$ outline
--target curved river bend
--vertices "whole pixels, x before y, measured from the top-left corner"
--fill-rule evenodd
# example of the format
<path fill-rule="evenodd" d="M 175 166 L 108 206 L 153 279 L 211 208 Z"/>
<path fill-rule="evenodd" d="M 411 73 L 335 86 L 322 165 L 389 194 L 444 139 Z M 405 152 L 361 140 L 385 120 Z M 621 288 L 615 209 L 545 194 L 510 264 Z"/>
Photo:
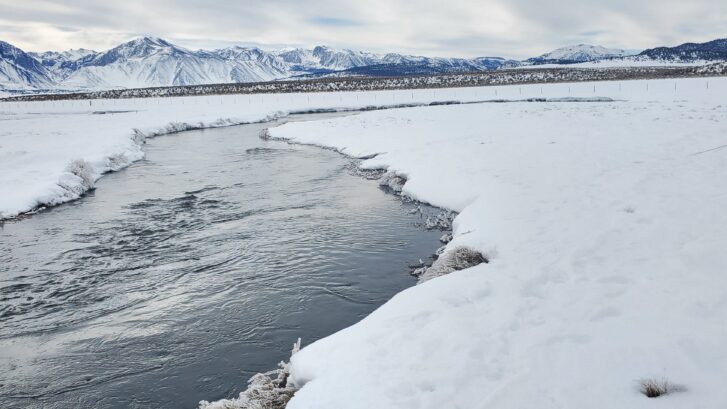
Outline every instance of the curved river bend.
<path fill-rule="evenodd" d="M 198 401 L 236 396 L 253 373 L 274 369 L 276 363 L 287 358 L 293 341 L 302 336 L 304 345 L 358 321 L 403 288 L 415 284 L 406 267 L 437 249 L 440 232 L 426 231 L 417 208 L 381 191 L 377 183 L 350 174 L 351 160 L 331 151 L 258 139 L 258 133 L 270 123 L 180 133 L 151 139 L 146 146 L 146 159 L 100 180 L 95 191 L 79 200 L 0 227 L 0 408 L 42 408 L 195 408 Z"/>

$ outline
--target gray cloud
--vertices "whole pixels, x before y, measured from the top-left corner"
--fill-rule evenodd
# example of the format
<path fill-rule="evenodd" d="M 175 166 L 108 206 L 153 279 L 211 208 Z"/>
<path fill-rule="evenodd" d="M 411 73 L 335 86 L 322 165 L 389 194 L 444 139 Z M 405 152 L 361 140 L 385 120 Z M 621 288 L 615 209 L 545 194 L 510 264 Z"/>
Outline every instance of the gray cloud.
<path fill-rule="evenodd" d="M 190 48 L 212 48 L 234 44 L 280 46 L 309 46 L 320 44 L 383 52 L 392 51 L 426 55 L 459 56 L 498 55 L 517 58 L 536 55 L 559 46 L 584 42 L 623 48 L 643 48 L 660 45 L 673 45 L 688 41 L 704 41 L 725 36 L 727 32 L 727 4 L 722 0 L 661 0 L 561 0 L 557 2 L 532 0 L 463 0 L 452 2 L 429 0 L 369 0 L 365 2 L 322 0 L 217 1 L 175 0 L 104 2 L 93 0 L 0 0 L 0 38 L 31 51 L 79 48 L 105 49 L 138 35 L 153 34 Z"/>

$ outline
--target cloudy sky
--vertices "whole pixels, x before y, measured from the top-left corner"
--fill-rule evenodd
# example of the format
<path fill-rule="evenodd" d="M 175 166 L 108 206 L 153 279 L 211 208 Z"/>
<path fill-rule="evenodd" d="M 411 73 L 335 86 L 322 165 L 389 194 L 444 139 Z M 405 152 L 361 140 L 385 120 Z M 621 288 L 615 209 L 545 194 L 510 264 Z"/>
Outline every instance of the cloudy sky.
<path fill-rule="evenodd" d="M 581 43 L 588 43 L 620 48 L 638 49 L 661 45 L 675 45 L 689 41 L 699 42 L 727 36 L 727 0 L 481 0 L 437 1 L 375 0 L 357 1 L 331 0 L 142 0 L 109 1 L 87 0 L 0 0 L 0 38 L 28 51 L 61 50 L 80 47 L 103 50 L 140 35 L 155 35 L 192 49 L 222 47 L 235 44 L 269 47 L 326 45 L 382 52 L 391 51 L 434 56 L 500 56 L 520 58 L 536 55 L 560 46 Z"/>

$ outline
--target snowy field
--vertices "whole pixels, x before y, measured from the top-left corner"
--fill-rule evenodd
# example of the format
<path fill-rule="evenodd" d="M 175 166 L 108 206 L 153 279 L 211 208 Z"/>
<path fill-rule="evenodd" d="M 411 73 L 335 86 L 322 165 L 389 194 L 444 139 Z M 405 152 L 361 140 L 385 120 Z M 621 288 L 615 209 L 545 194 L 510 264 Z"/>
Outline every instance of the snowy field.
<path fill-rule="evenodd" d="M 308 94 L 280 94 L 103 100 L 28 102 L 0 102 L 0 221 L 45 206 L 54 205 L 78 198 L 105 172 L 118 170 L 143 157 L 142 145 L 146 137 L 189 129 L 225 126 L 270 120 L 293 112 L 320 109 L 354 109 L 369 105 L 384 105 L 424 102 L 456 95 L 442 91 L 411 93 L 413 92 L 392 92 Z"/>
<path fill-rule="evenodd" d="M 141 147 L 144 137 L 191 128 L 222 126 L 266 120 L 293 112 L 320 109 L 356 109 L 364 107 L 422 103 L 426 104 L 435 101 L 472 101 L 494 99 L 514 99 L 550 97 L 582 97 L 609 96 L 620 98 L 638 94 L 646 98 L 686 98 L 698 91 L 710 95 L 719 95 L 721 81 L 702 78 L 689 81 L 636 81 L 441 89 L 431 90 L 242 95 L 79 101 L 0 102 L 0 221 L 25 212 L 75 199 L 89 189 L 104 172 L 117 170 L 144 156 Z"/>
<path fill-rule="evenodd" d="M 363 162 L 363 167 L 387 169 L 407 178 L 403 193 L 416 199 L 461 212 L 455 221 L 454 237 L 447 250 L 464 245 L 480 250 L 491 261 L 406 289 L 358 324 L 308 346 L 293 356 L 291 380 L 300 388 L 287 407 L 291 409 L 390 408 L 592 408 L 727 408 L 724 380 L 727 376 L 727 239 L 727 78 L 703 80 L 656 81 L 596 84 L 596 95 L 618 99 L 614 102 L 506 103 L 406 108 L 310 122 L 290 123 L 270 130 L 270 136 L 335 148 L 351 156 L 378 155 Z M 592 84 L 544 86 L 545 96 L 594 95 Z M 669 394 L 651 400 L 638 391 L 643 379 L 665 380 L 671 385 Z M 523 87 L 523 96 L 540 96 L 540 86 Z"/>
<path fill-rule="evenodd" d="M 270 130 L 271 136 L 335 148 L 350 156 L 376 156 L 363 162 L 363 167 L 388 169 L 407 179 L 403 194 L 459 212 L 449 250 L 461 245 L 476 248 L 491 262 L 428 281 L 401 293 L 358 324 L 308 346 L 293 357 L 291 379 L 300 389 L 288 408 L 727 408 L 723 385 L 727 372 L 727 232 L 727 190 L 727 78 L 510 86 L 437 90 L 79 101 L 0 103 L 0 218 L 11 217 L 45 204 L 55 204 L 78 197 L 104 172 L 119 169 L 143 157 L 142 142 L 145 137 L 196 127 L 222 126 L 263 120 L 302 110 L 345 109 L 438 101 L 520 100 L 526 98 L 611 97 L 611 102 L 514 102 L 437 106 L 375 111 L 335 119 L 287 124 Z M 675 386 L 673 392 L 651 401 L 638 392 L 640 379 L 667 379 Z"/>

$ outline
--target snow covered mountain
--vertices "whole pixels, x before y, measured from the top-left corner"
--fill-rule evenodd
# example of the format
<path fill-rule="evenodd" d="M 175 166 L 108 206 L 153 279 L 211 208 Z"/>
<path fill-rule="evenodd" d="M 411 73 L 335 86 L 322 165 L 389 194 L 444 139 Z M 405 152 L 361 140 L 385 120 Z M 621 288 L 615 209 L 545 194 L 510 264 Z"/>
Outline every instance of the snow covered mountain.
<path fill-rule="evenodd" d="M 528 59 L 527 62 L 534 64 L 568 64 L 577 63 L 600 60 L 602 59 L 624 57 L 631 54 L 625 50 L 619 49 L 611 49 L 599 46 L 584 44 L 579 45 L 563 47 L 544 54 L 538 57 Z"/>
<path fill-rule="evenodd" d="M 648 49 L 640 53 L 638 56 L 653 59 L 684 62 L 705 61 L 722 61 L 727 60 L 727 38 L 723 39 L 719 39 L 703 43 L 687 43 L 674 47 L 661 47 Z"/>
<path fill-rule="evenodd" d="M 79 61 L 84 58 L 90 55 L 95 55 L 99 53 L 91 50 L 81 49 L 69 50 L 61 52 L 50 51 L 41 53 L 27 53 L 40 62 L 46 69 L 52 80 L 55 82 L 66 77 L 79 68 Z"/>
<path fill-rule="evenodd" d="M 210 51 L 191 51 L 155 37 L 143 37 L 120 45 L 103 53 L 91 54 L 78 60 L 78 67 L 67 76 L 59 80 L 59 87 L 67 89 L 88 89 L 144 87 L 186 85 L 211 83 L 267 81 L 285 77 L 287 73 L 287 67 L 267 53 L 255 48 L 232 47 L 227 49 Z"/>
<path fill-rule="evenodd" d="M 295 49 L 284 49 L 272 53 L 288 64 L 291 75 L 297 75 L 306 74 L 311 75 L 324 74 L 337 71 L 345 70 L 357 67 L 377 64 L 381 63 L 381 57 L 375 54 L 358 51 L 348 50 L 337 50 L 324 46 L 317 46 L 312 49 L 293 48 Z"/>
<path fill-rule="evenodd" d="M 501 67 L 509 61 L 494 57 L 484 57 L 472 59 L 419 57 L 392 53 L 383 55 L 359 51 L 334 49 L 324 46 L 307 49 L 297 48 L 267 51 L 254 47 L 237 46 L 214 50 L 189 50 L 157 37 L 140 37 L 104 52 L 81 49 L 62 52 L 26 53 L 5 43 L 7 48 L 12 47 L 14 55 L 24 55 L 23 60 L 3 58 L 4 72 L 13 72 L 1 78 L 0 89 L 21 91 L 29 89 L 86 90 L 186 85 L 267 81 L 299 77 L 317 77 L 334 73 L 341 75 L 404 75 L 488 70 Z"/>
<path fill-rule="evenodd" d="M 140 37 L 103 52 L 80 49 L 61 52 L 28 53 L 0 40 L 0 91 L 14 93 L 46 91 L 75 91 L 227 83 L 270 81 L 292 78 L 315 78 L 325 76 L 380 76 L 422 75 L 479 71 L 545 64 L 606 63 L 614 66 L 652 63 L 727 60 L 727 39 L 717 40 L 701 44 L 688 43 L 672 48 L 661 47 L 647 50 L 635 57 L 628 51 L 583 44 L 561 48 L 523 62 L 496 57 L 462 58 L 442 58 L 405 55 L 393 53 L 382 54 L 317 46 L 311 49 L 296 48 L 268 51 L 259 48 L 235 46 L 216 50 L 190 50 L 156 37 Z"/>
<path fill-rule="evenodd" d="M 379 77 L 383 76 L 422 75 L 431 75 L 449 73 L 482 71 L 503 68 L 510 68 L 519 66 L 520 62 L 497 57 L 480 57 L 473 59 L 447 58 L 410 57 L 388 54 L 384 58 L 382 63 L 360 66 L 334 72 L 326 76 L 370 76 Z"/>
<path fill-rule="evenodd" d="M 54 84 L 48 71 L 42 63 L 29 54 L 16 47 L 3 41 L 0 41 L 0 90 L 4 89 L 11 90 L 46 89 Z"/>

